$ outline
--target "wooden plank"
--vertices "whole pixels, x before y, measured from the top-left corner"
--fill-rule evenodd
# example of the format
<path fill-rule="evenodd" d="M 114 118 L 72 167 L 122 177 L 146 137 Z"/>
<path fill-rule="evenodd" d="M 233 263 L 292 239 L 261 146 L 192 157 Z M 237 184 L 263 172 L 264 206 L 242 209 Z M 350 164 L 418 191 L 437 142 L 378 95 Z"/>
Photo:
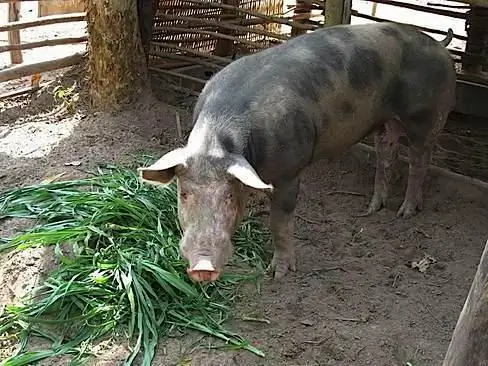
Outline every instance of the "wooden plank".
<path fill-rule="evenodd" d="M 27 43 L 21 44 L 13 44 L 5 46 L 0 46 L 0 53 L 10 51 L 24 50 L 49 46 L 53 46 L 78 43 L 84 42 L 88 40 L 88 36 L 81 36 L 83 37 L 61 38 L 53 39 L 41 41 Z"/>
<path fill-rule="evenodd" d="M 484 7 L 488 7 L 488 0 L 456 0 L 456 2 L 467 4 L 472 5 L 470 6 Z"/>
<path fill-rule="evenodd" d="M 351 11 L 352 0 L 327 0 L 325 3 L 325 26 L 332 26 L 342 24 L 349 24 L 351 16 Z"/>
<path fill-rule="evenodd" d="M 434 7 L 425 6 L 414 4 L 408 3 L 404 1 L 390 0 L 375 0 L 375 4 L 382 4 L 394 6 L 405 9 L 407 9 L 439 15 L 459 19 L 465 19 L 466 17 L 465 12 L 457 12 L 449 10 L 433 8 Z"/>
<path fill-rule="evenodd" d="M 34 20 L 26 21 L 18 21 L 10 22 L 6 24 L 0 25 L 0 32 L 7 31 L 17 30 L 29 28 L 36 26 L 55 24 L 62 23 L 80 21 L 84 21 L 86 17 L 86 11 L 81 13 L 76 13 L 65 15 L 56 15 L 40 18 Z"/>
<path fill-rule="evenodd" d="M 85 9 L 85 0 L 61 0 L 63 1 L 55 0 L 38 0 L 38 17 L 42 17 L 59 14 L 66 14 L 79 12 L 83 12 Z"/>
<path fill-rule="evenodd" d="M 62 58 L 31 64 L 14 66 L 6 69 L 0 70 L 0 82 L 3 82 L 36 74 L 55 70 L 75 65 L 81 63 L 83 59 L 87 52 L 78 53 Z"/>
<path fill-rule="evenodd" d="M 488 364 L 488 322 L 488 240 L 480 259 L 478 267 L 462 310 L 453 333 L 452 338 L 443 362 L 442 366 L 483 366 Z"/>
<path fill-rule="evenodd" d="M 17 1 L 9 3 L 9 11 L 8 18 L 9 22 L 14 22 L 19 21 L 20 17 L 20 6 L 21 8 L 20 2 Z M 17 44 L 21 44 L 20 31 L 18 30 L 12 30 L 8 32 L 8 41 L 9 45 Z M 23 61 L 22 53 L 21 50 L 16 50 L 14 49 L 10 51 L 11 64 L 21 64 Z"/>

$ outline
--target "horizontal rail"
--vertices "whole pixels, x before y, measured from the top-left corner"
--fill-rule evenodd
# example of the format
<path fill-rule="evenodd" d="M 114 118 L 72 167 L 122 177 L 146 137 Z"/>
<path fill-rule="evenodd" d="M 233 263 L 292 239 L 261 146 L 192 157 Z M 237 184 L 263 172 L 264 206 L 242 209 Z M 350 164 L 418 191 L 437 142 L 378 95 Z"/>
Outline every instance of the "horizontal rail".
<path fill-rule="evenodd" d="M 358 12 L 357 10 L 352 10 L 350 15 L 362 18 L 379 22 L 391 22 L 391 20 L 389 20 L 373 16 Z M 414 26 L 423 31 L 431 33 L 438 34 L 447 35 L 447 31 L 444 31 L 426 27 L 416 25 L 412 24 L 408 24 Z M 467 40 L 466 36 L 459 35 L 457 34 L 453 34 L 453 38 L 455 38 L 461 40 Z M 396 22 L 399 23 L 401 22 Z"/>
<path fill-rule="evenodd" d="M 395 6 L 408 9 L 429 13 L 453 18 L 462 19 L 466 19 L 466 14 L 463 12 L 459 12 L 441 9 L 438 9 L 430 7 L 419 5 L 404 2 L 395 0 L 368 0 L 368 1 L 380 4 Z"/>
<path fill-rule="evenodd" d="M 84 21 L 86 17 L 86 12 L 82 12 L 80 13 L 76 13 L 57 15 L 47 16 L 38 18 L 38 19 L 26 21 L 21 20 L 0 25 L 0 32 L 17 30 L 29 28 L 38 26 L 79 21 Z"/>
<path fill-rule="evenodd" d="M 0 82 L 4 82 L 32 75 L 37 73 L 41 73 L 55 70 L 75 65 L 81 63 L 87 53 L 83 52 L 84 53 L 76 53 L 72 55 L 65 57 L 53 60 L 45 61 L 37 63 L 21 65 L 15 66 L 0 70 Z"/>
<path fill-rule="evenodd" d="M 64 38 L 45 40 L 21 44 L 14 44 L 10 45 L 0 46 L 0 53 L 7 52 L 15 50 L 24 50 L 52 46 L 71 44 L 79 43 L 84 42 L 88 40 L 88 36 L 84 36 L 80 37 Z"/>

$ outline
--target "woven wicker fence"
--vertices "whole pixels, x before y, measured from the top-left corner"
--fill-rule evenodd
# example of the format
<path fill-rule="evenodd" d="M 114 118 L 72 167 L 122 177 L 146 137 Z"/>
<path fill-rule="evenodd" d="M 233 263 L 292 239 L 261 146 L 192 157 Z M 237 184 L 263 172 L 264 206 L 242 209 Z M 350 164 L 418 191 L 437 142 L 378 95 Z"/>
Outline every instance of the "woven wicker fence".
<path fill-rule="evenodd" d="M 230 62 L 234 56 L 252 53 L 289 39 L 292 30 L 306 31 L 316 29 L 320 24 L 310 19 L 310 13 L 306 14 L 296 11 L 295 6 L 286 4 L 283 0 L 161 0 L 155 15 L 153 34 L 150 51 L 150 69 L 160 75 L 165 75 L 167 80 L 175 89 L 186 90 L 191 94 L 203 87 L 206 79 L 205 72 L 219 70 Z M 309 2 L 309 8 L 313 9 L 313 3 Z M 323 17 L 319 11 L 318 16 Z"/>

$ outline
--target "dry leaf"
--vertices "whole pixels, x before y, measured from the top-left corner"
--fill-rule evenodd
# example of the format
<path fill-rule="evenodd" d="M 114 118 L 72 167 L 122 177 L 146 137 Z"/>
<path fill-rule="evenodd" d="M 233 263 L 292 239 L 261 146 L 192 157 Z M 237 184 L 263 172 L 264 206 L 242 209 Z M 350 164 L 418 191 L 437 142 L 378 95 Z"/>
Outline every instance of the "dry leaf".
<path fill-rule="evenodd" d="M 48 184 L 53 182 L 57 180 L 61 177 L 67 173 L 65 172 L 63 172 L 58 174 L 50 176 L 46 178 L 41 181 L 41 184 Z"/>

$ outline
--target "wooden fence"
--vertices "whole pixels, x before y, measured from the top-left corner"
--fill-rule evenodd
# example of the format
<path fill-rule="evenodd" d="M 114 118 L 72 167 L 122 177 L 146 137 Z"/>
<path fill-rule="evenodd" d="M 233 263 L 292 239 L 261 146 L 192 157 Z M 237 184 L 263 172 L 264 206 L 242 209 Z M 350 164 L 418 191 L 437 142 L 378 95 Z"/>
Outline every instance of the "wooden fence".
<path fill-rule="evenodd" d="M 351 23 L 351 18 L 360 18 L 368 21 L 383 22 L 389 20 L 376 16 L 378 4 L 382 6 L 397 7 L 445 17 L 449 19 L 466 21 L 470 5 L 449 5 L 432 2 L 424 5 L 398 0 L 374 0 L 372 12 L 368 14 L 354 9 L 351 0 L 294 0 L 292 4 L 287 0 L 241 1 L 238 6 L 230 0 L 159 0 L 159 6 L 155 15 L 153 36 L 150 51 L 150 70 L 166 80 L 174 89 L 197 95 L 210 75 L 232 61 L 236 55 L 252 53 L 285 41 L 291 37 L 326 26 L 347 23 Z M 442 35 L 446 35 L 449 27 L 437 29 L 423 25 L 416 27 L 428 33 Z M 460 64 L 465 53 L 463 50 L 455 49 L 450 44 L 449 49 L 455 61 Z M 453 38 L 467 42 L 466 35 L 455 32 Z"/>
<path fill-rule="evenodd" d="M 177 89 L 194 94 L 204 85 L 209 75 L 225 66 L 237 55 L 255 52 L 282 42 L 294 36 L 326 26 L 351 22 L 351 18 L 358 18 L 380 22 L 388 20 L 376 15 L 379 3 L 382 6 L 397 7 L 466 21 L 470 5 L 449 5 L 432 2 L 425 5 L 416 4 L 402 0 L 375 0 L 372 11 L 368 13 L 357 11 L 352 5 L 352 0 L 253 0 L 157 0 L 158 5 L 153 24 L 152 41 L 150 47 L 150 68 L 156 75 L 163 76 Z M 45 16 L 29 21 L 17 20 L 21 3 L 35 0 L 0 0 L 0 3 L 9 3 L 9 22 L 0 26 L 0 32 L 9 32 L 9 45 L 0 46 L 0 52 L 10 52 L 13 66 L 4 70 L 0 70 L 0 82 L 41 73 L 76 64 L 82 59 L 82 55 L 78 54 L 37 64 L 22 65 L 22 51 L 36 48 L 85 42 L 88 37 L 61 38 L 51 39 L 28 43 L 20 43 L 19 30 L 43 25 L 85 20 L 85 13 L 81 12 Z M 465 51 L 449 47 L 454 59 L 459 64 L 465 56 Z M 424 26 L 418 26 L 421 30 L 434 34 L 445 35 L 448 29 L 436 29 Z M 71 9 L 61 11 L 73 11 L 84 0 L 71 0 L 62 2 L 58 0 L 57 5 L 76 2 Z M 488 7 L 488 0 L 460 0 L 464 2 L 479 4 L 485 2 Z M 467 40 L 466 35 L 455 33 L 454 38 L 463 41 Z M 47 3 L 55 0 L 40 0 Z M 51 12 L 60 12 L 54 8 Z"/>
<path fill-rule="evenodd" d="M 32 20 L 21 20 L 19 17 L 22 2 L 31 2 L 36 0 L 0 0 L 0 4 L 8 3 L 8 23 L 0 23 L 0 32 L 8 32 L 8 45 L 0 45 L 0 53 L 10 52 L 10 60 L 12 65 L 0 71 L 0 83 L 24 77 L 31 76 L 31 86 L 5 94 L 0 97 L 2 99 L 36 90 L 40 88 L 40 84 L 41 74 L 47 72 L 75 65 L 81 62 L 85 53 L 77 53 L 64 57 L 35 63 L 23 64 L 23 56 L 22 51 L 54 46 L 83 43 L 87 41 L 87 36 L 54 38 L 25 43 L 21 43 L 20 30 L 47 25 L 85 21 L 86 16 L 86 12 L 73 12 L 73 10 L 78 10 L 84 6 L 84 0 L 56 1 L 57 2 L 42 0 L 38 2 L 38 6 L 39 18 Z M 55 14 L 57 15 L 39 16 L 42 14 Z"/>

